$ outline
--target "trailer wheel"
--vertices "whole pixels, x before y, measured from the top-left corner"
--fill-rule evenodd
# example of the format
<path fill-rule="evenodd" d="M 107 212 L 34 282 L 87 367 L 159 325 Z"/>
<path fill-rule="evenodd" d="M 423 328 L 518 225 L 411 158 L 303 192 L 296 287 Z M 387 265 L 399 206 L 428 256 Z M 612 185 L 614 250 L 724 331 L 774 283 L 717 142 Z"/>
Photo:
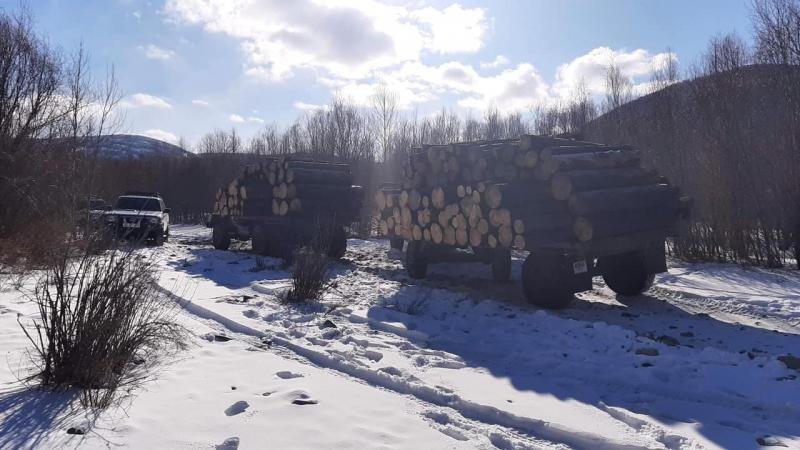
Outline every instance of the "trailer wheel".
<path fill-rule="evenodd" d="M 511 252 L 507 249 L 502 249 L 498 250 L 495 250 L 492 255 L 491 264 L 492 276 L 495 281 L 502 282 L 508 281 L 510 279 L 511 271 Z"/>
<path fill-rule="evenodd" d="M 598 263 L 599 270 L 607 286 L 616 293 L 622 296 L 633 296 L 641 294 L 650 288 L 653 284 L 655 275 L 647 272 L 641 252 L 635 252 L 626 253 L 608 256 L 599 258 Z"/>
<path fill-rule="evenodd" d="M 253 229 L 252 236 L 252 248 L 253 252 L 257 254 L 266 256 L 270 256 L 270 238 L 264 226 L 258 225 Z"/>
<path fill-rule="evenodd" d="M 336 228 L 331 234 L 330 242 L 328 248 L 328 256 L 335 259 L 339 259 L 343 257 L 346 251 L 347 245 L 347 236 L 345 230 L 342 228 Z"/>
<path fill-rule="evenodd" d="M 428 265 L 428 259 L 425 251 L 425 247 L 423 241 L 409 241 L 405 251 L 404 266 L 408 274 L 411 278 L 420 279 L 426 276 Z"/>
<path fill-rule="evenodd" d="M 531 253 L 526 259 L 523 265 L 522 276 L 522 285 L 524 294 L 528 301 L 537 306 L 552 309 L 558 309 L 566 307 L 574 297 L 570 288 L 571 266 L 568 259 L 563 255 L 552 253 Z"/>
<path fill-rule="evenodd" d="M 220 223 L 216 223 L 213 228 L 212 235 L 212 244 L 215 249 L 220 250 L 228 250 L 229 246 L 230 246 L 231 238 L 227 231 L 227 227 Z"/>
<path fill-rule="evenodd" d="M 401 238 L 389 238 L 390 248 L 402 251 L 404 246 L 404 240 Z"/>

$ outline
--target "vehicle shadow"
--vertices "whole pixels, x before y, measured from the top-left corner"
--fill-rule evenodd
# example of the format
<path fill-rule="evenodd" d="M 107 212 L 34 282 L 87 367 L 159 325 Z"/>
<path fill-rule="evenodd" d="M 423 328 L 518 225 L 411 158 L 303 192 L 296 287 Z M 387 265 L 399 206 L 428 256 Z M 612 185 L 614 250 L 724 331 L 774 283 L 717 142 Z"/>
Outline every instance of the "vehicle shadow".
<path fill-rule="evenodd" d="M 777 365 L 763 372 L 782 376 L 756 379 L 760 386 L 743 386 L 740 392 L 733 388 L 729 393 L 727 377 L 755 382 L 753 375 L 776 356 L 787 354 L 800 355 L 800 336 L 717 319 L 705 314 L 696 314 L 655 295 L 643 295 L 626 299 L 617 298 L 598 280 L 592 293 L 578 296 L 567 309 L 543 313 L 523 300 L 519 285 L 521 259 L 515 259 L 511 283 L 491 283 L 488 268 L 475 264 L 465 265 L 437 264 L 423 281 L 405 277 L 396 293 L 369 310 L 368 315 L 375 322 L 387 321 L 387 308 L 400 311 L 388 317 L 427 338 L 415 343 L 425 348 L 443 351 L 458 357 L 465 365 L 487 371 L 496 378 L 505 378 L 518 390 L 574 400 L 603 409 L 618 407 L 671 424 L 690 424 L 709 440 L 724 448 L 754 448 L 756 438 L 765 435 L 800 437 L 796 425 L 800 419 L 800 402 L 789 402 L 779 407 L 754 395 L 761 389 L 767 390 L 765 396 L 798 398 L 800 379 L 789 370 Z M 718 368 L 702 360 L 720 350 L 732 353 Z M 635 346 L 656 348 L 662 357 L 647 358 L 634 354 Z M 697 367 L 678 368 L 673 351 Z M 468 320 L 454 316 L 454 311 L 469 317 L 464 305 L 474 305 L 474 316 Z M 427 305 L 397 308 L 419 298 L 426 298 Z M 629 336 L 627 340 L 611 341 L 607 336 L 609 326 L 614 329 L 612 335 Z M 707 383 L 690 384 L 691 377 Z M 565 362 L 570 358 L 581 358 L 580 362 Z M 591 345 L 591 349 L 575 348 L 581 345 Z M 724 379 L 715 380 L 714 370 Z"/>
<path fill-rule="evenodd" d="M 278 258 L 267 257 L 254 254 L 247 248 L 219 251 L 209 246 L 188 248 L 189 258 L 172 258 L 166 261 L 167 266 L 178 272 L 183 272 L 192 276 L 202 277 L 230 289 L 240 289 L 245 288 L 256 282 L 268 280 L 286 280 L 289 276 L 284 261 Z"/>
<path fill-rule="evenodd" d="M 21 388 L 0 393 L 0 410 L 3 414 L 0 424 L 0 448 L 38 448 L 54 433 L 65 433 L 68 427 L 86 425 L 82 422 L 74 423 L 84 418 L 81 408 L 76 405 L 78 393 L 74 391 L 45 391 L 33 388 Z"/>

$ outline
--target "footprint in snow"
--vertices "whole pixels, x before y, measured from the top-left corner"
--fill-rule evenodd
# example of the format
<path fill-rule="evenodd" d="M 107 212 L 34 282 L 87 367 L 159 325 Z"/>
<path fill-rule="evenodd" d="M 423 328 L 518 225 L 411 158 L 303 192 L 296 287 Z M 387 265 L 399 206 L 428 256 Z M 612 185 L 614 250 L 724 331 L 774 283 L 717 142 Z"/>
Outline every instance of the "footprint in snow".
<path fill-rule="evenodd" d="M 280 371 L 275 374 L 278 378 L 285 379 L 290 379 L 304 377 L 304 375 L 302 374 L 296 373 L 289 371 Z"/>
<path fill-rule="evenodd" d="M 383 357 L 383 354 L 380 352 L 372 350 L 365 350 L 364 352 L 364 356 L 371 360 L 371 361 L 376 362 L 380 361 Z"/>
<path fill-rule="evenodd" d="M 224 412 L 228 416 L 232 416 L 237 415 L 245 411 L 250 405 L 245 401 L 238 401 L 227 407 Z"/>
<path fill-rule="evenodd" d="M 239 437 L 232 437 L 227 439 L 221 444 L 215 446 L 215 450 L 237 450 L 239 446 Z"/>
<path fill-rule="evenodd" d="M 295 405 L 308 405 L 319 404 L 318 400 L 311 398 L 307 392 L 303 391 L 296 391 L 291 394 L 292 398 L 291 403 Z"/>

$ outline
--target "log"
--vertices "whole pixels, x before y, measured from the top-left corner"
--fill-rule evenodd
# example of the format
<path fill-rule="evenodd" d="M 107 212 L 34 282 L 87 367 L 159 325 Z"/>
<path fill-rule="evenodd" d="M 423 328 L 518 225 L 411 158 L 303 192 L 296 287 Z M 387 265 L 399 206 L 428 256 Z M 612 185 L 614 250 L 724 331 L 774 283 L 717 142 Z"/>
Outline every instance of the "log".
<path fill-rule="evenodd" d="M 483 240 L 483 236 L 480 231 L 480 230 L 476 228 L 472 228 L 469 232 L 469 242 L 471 246 L 476 248 L 481 246 Z"/>
<path fill-rule="evenodd" d="M 462 246 L 466 246 L 469 241 L 469 234 L 465 226 L 464 228 L 460 228 L 456 229 L 456 241 L 457 245 Z"/>
<path fill-rule="evenodd" d="M 514 237 L 512 229 L 509 225 L 503 224 L 498 229 L 498 243 L 504 248 L 510 248 L 513 242 L 513 237 Z"/>
<path fill-rule="evenodd" d="M 526 246 L 526 241 L 524 235 L 520 234 L 514 236 L 513 247 L 518 250 L 522 251 L 525 250 Z"/>
<path fill-rule="evenodd" d="M 675 188 L 665 184 L 654 185 L 614 188 L 581 192 L 573 194 L 570 198 L 569 203 L 570 210 L 577 215 L 589 215 L 607 212 L 624 211 L 662 206 L 666 208 L 675 208 L 678 200 L 679 195 Z"/>
<path fill-rule="evenodd" d="M 640 157 L 639 152 L 631 150 L 616 150 L 611 151 L 592 153 L 583 153 L 553 156 L 547 161 L 552 161 L 557 165 L 558 171 L 568 171 L 592 169 L 601 169 L 631 167 L 638 165 L 640 162 Z"/>
<path fill-rule="evenodd" d="M 560 172 L 555 174 L 551 180 L 551 191 L 554 197 L 559 200 L 567 200 L 573 192 L 578 192 L 618 187 L 654 184 L 659 182 L 658 176 L 650 171 L 635 167 L 629 168 L 590 170 L 580 170 L 569 172 Z"/>
<path fill-rule="evenodd" d="M 431 241 L 436 244 L 441 244 L 443 241 L 443 230 L 441 226 L 437 223 L 432 223 L 430 229 Z"/>
<path fill-rule="evenodd" d="M 319 184 L 347 186 L 352 185 L 352 176 L 349 172 L 345 172 L 336 170 L 323 170 L 315 169 L 298 168 L 291 169 L 293 173 L 292 177 L 294 183 L 299 185 L 304 184 Z M 279 169 L 276 182 L 284 182 L 283 170 Z"/>
<path fill-rule="evenodd" d="M 577 239 L 581 242 L 623 235 L 633 233 L 660 229 L 667 230 L 672 226 L 677 216 L 677 210 L 673 208 L 649 208 L 647 209 L 590 216 L 580 216 L 576 218 L 573 227 L 573 231 Z"/>
<path fill-rule="evenodd" d="M 600 145 L 593 143 L 549 136 L 527 135 L 522 135 L 520 138 L 519 148 L 523 150 L 533 150 L 540 151 L 545 148 L 559 146 L 574 146 L 578 144 L 591 146 Z"/>

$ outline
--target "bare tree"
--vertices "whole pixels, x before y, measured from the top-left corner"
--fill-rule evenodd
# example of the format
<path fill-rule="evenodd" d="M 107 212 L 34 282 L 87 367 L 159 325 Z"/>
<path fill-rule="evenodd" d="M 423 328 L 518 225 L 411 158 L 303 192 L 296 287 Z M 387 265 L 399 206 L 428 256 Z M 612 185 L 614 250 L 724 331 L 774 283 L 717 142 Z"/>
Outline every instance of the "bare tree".
<path fill-rule="evenodd" d="M 754 38 L 756 46 L 756 58 L 762 63 L 789 64 L 796 65 L 800 64 L 800 0 L 751 0 L 751 18 L 754 28 Z"/>
<path fill-rule="evenodd" d="M 397 117 L 398 113 L 398 105 L 397 98 L 394 92 L 390 91 L 385 83 L 381 82 L 377 87 L 370 99 L 371 105 L 370 117 L 377 130 L 377 134 L 379 138 L 382 160 L 386 161 L 388 157 L 388 152 L 390 148 L 390 141 Z"/>
<path fill-rule="evenodd" d="M 667 48 L 665 52 L 664 52 L 668 57 L 653 61 L 651 75 L 650 93 L 655 92 L 663 89 L 681 80 L 680 78 L 677 59 L 670 48 Z"/>
<path fill-rule="evenodd" d="M 728 34 L 714 37 L 710 41 L 706 52 L 703 57 L 704 63 L 704 72 L 707 74 L 715 74 L 733 70 L 748 64 L 750 60 L 749 52 L 743 40 L 734 32 Z"/>
<path fill-rule="evenodd" d="M 605 80 L 606 96 L 606 110 L 609 111 L 613 110 L 632 100 L 633 96 L 633 83 L 630 78 L 626 76 L 616 62 L 612 59 L 607 67 Z"/>

